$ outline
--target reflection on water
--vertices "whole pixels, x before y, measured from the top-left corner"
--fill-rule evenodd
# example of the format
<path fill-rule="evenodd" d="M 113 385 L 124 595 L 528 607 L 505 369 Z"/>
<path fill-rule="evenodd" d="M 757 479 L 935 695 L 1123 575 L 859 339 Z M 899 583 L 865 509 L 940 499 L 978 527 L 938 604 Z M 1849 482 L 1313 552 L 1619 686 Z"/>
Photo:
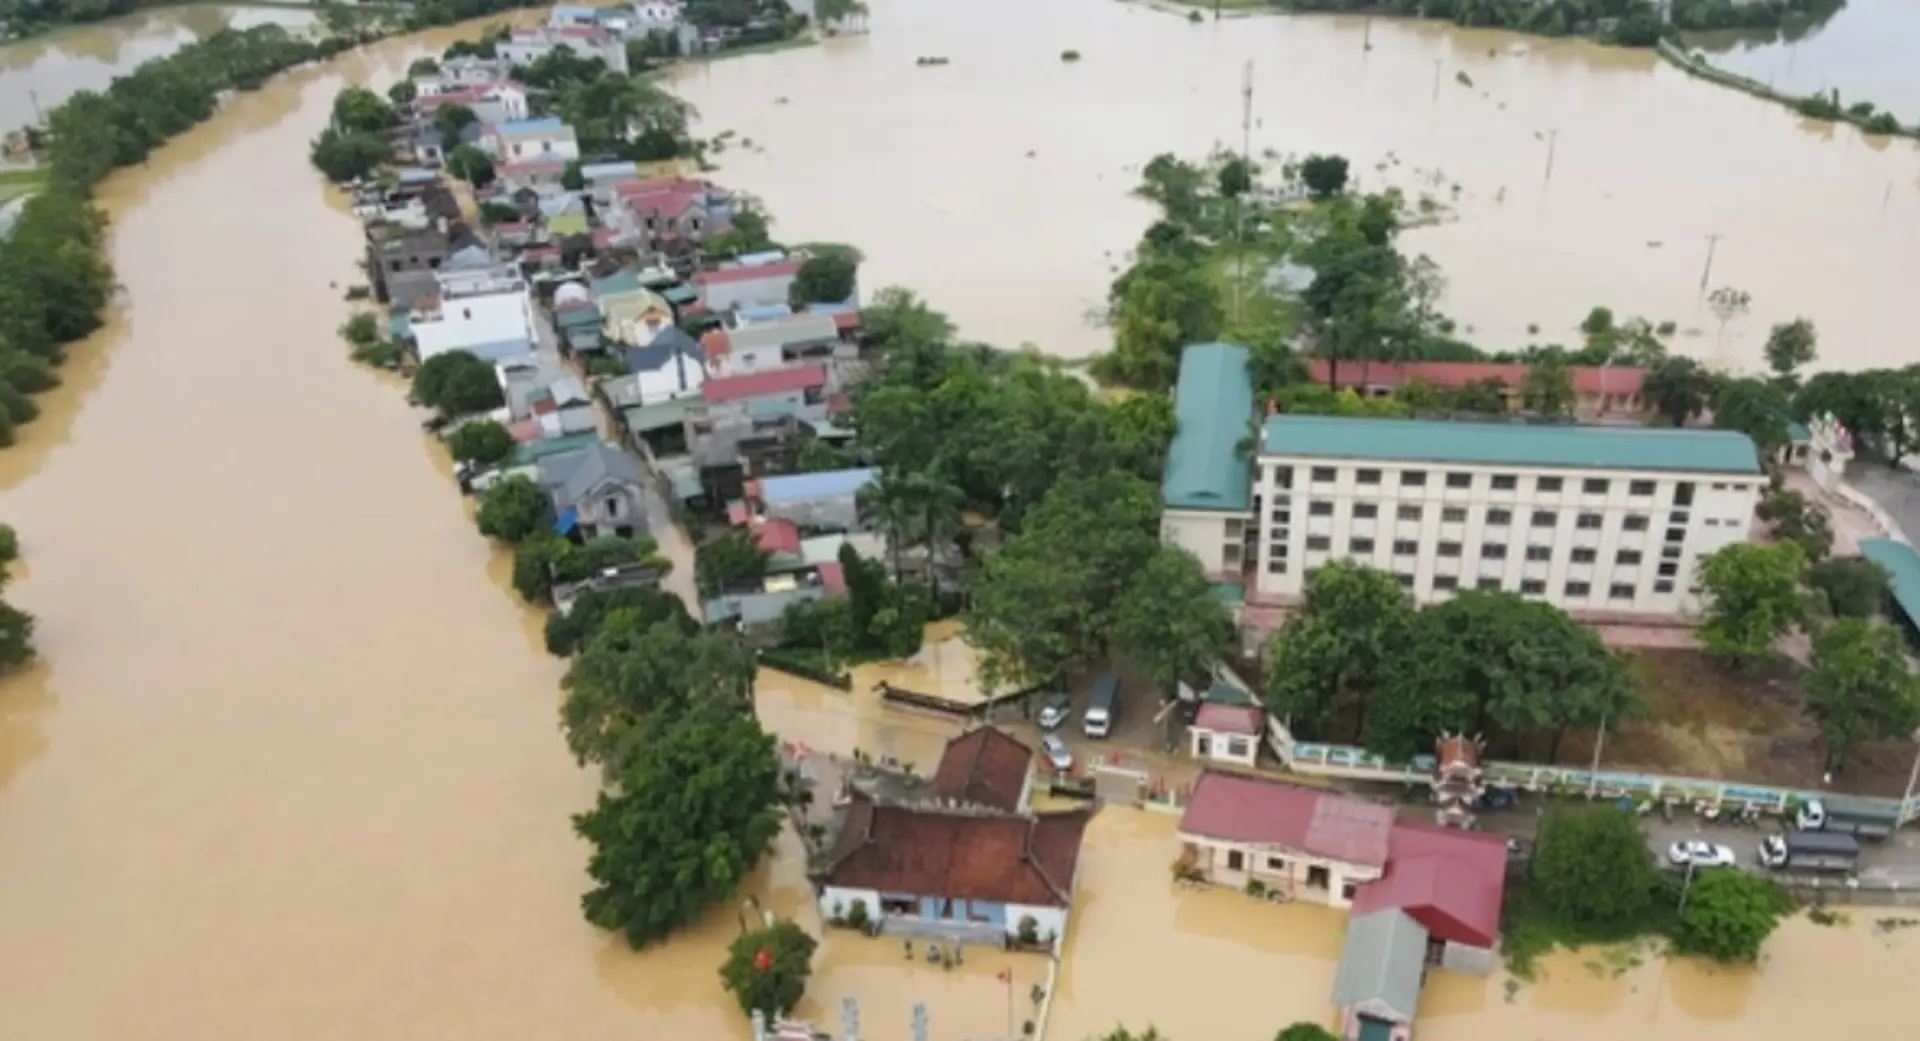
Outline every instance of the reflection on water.
<path fill-rule="evenodd" d="M 1714 33 L 1689 35 L 1687 45 L 1705 52 L 1714 64 L 1792 94 L 1803 95 L 1837 89 L 1846 104 L 1864 100 L 1894 112 L 1904 125 L 1920 124 L 1920 78 L 1913 69 L 1913 46 L 1920 38 L 1920 5 L 1907 0 L 1849 0 L 1830 20 L 1793 24 L 1787 30 L 1768 33 Z"/>
<path fill-rule="evenodd" d="M 312 24 L 314 13 L 297 8 L 225 7 L 214 4 L 191 4 L 182 6 L 150 9 L 113 21 L 66 28 L 22 42 L 0 46 L 0 129 L 12 129 L 35 120 L 35 104 L 47 110 L 81 89 L 104 89 L 113 79 L 150 60 L 169 54 L 190 42 L 208 37 L 224 28 L 242 29 L 269 23 L 297 26 Z"/>
<path fill-rule="evenodd" d="M 968 335 L 1007 345 L 1030 341 L 1067 356 L 1105 348 L 1109 335 L 1085 322 L 1151 213 L 1129 194 L 1142 163 L 1161 150 L 1188 155 L 1239 142 L 1242 65 L 1254 63 L 1255 152 L 1339 151 L 1352 157 L 1365 185 L 1396 184 L 1446 197 L 1460 183 L 1460 222 L 1407 235 L 1409 248 L 1433 254 L 1452 281 L 1446 307 L 1489 348 L 1524 344 L 1530 322 L 1564 340 L 1595 303 L 1705 331 L 1715 325 L 1698 292 L 1709 233 L 1722 234 L 1711 280 L 1751 292 L 1754 312 L 1730 325 L 1722 351 L 1709 333 L 1681 340 L 1681 349 L 1718 360 L 1757 364 L 1767 325 L 1802 313 L 1819 323 L 1825 364 L 1898 363 L 1903 326 L 1882 304 L 1905 293 L 1904 273 L 1920 266 L 1920 155 L 1908 141 L 1876 152 L 1853 130 L 1805 122 L 1783 108 L 1690 78 L 1643 51 L 1376 19 L 1367 53 L 1361 19 L 1259 17 L 1191 25 L 1176 17 L 1109 0 L 874 1 L 871 34 L 795 51 L 711 63 L 678 73 L 679 86 L 704 116 L 704 133 L 733 129 L 756 144 L 722 154 L 720 179 L 764 197 L 785 239 L 855 241 L 870 258 L 863 282 L 909 284 L 954 315 Z M 1559 130 L 1552 180 L 1546 180 L 1546 130 Z M 947 67 L 916 67 L 918 55 L 948 56 Z M 1057 60 L 1070 47 L 1085 55 L 1077 64 Z"/>

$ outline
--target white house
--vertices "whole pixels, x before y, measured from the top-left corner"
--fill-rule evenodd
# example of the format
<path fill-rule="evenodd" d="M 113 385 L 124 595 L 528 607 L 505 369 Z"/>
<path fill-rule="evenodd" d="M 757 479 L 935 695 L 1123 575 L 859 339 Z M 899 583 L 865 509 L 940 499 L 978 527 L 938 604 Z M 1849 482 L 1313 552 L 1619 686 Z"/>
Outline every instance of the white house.
<path fill-rule="evenodd" d="M 1265 732 L 1265 718 L 1263 710 L 1253 705 L 1206 701 L 1201 704 L 1189 729 L 1190 754 L 1197 760 L 1226 763 L 1251 768 L 1256 767 L 1260 741 Z"/>
<path fill-rule="evenodd" d="M 701 339 L 714 376 L 729 377 L 834 358 L 841 344 L 837 323 L 831 315 L 801 314 L 781 318 L 737 324 L 731 328 L 711 332 Z M 857 356 L 857 349 L 849 344 L 844 354 L 848 357 Z"/>
<path fill-rule="evenodd" d="M 667 323 L 648 332 L 642 346 L 627 348 L 623 353 L 632 386 L 625 399 L 637 404 L 652 404 L 684 397 L 699 397 L 706 378 L 700 345 L 676 326 Z"/>
<path fill-rule="evenodd" d="M 468 351 L 487 361 L 499 362 L 534 354 L 536 337 L 532 304 L 525 281 L 508 268 L 473 271 L 443 271 L 437 279 L 441 291 L 417 299 L 409 318 L 409 331 L 421 361 L 449 351 Z"/>
<path fill-rule="evenodd" d="M 568 48 L 581 58 L 599 59 L 614 73 L 625 75 L 629 72 L 624 40 L 618 35 L 597 25 L 563 25 L 514 30 L 496 45 L 498 55 L 517 67 L 530 65 L 558 48 Z"/>
<path fill-rule="evenodd" d="M 492 125 L 483 137 L 483 150 L 506 166 L 537 160 L 562 163 L 579 158 L 580 153 L 575 131 L 558 117 L 549 116 L 533 119 L 516 120 Z"/>

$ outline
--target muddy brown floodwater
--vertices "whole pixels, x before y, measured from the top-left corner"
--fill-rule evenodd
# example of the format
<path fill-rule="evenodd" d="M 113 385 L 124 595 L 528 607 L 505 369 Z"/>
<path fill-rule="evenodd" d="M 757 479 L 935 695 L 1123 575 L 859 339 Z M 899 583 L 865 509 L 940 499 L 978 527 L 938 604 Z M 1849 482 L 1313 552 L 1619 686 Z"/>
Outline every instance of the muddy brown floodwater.
<path fill-rule="evenodd" d="M 567 824 L 595 786 L 566 756 L 554 712 L 559 665 L 539 649 L 539 623 L 505 592 L 503 561 L 476 535 L 435 451 L 389 378 L 350 366 L 337 336 L 360 233 L 306 166 L 306 147 L 342 84 L 388 78 L 468 28 L 393 43 L 276 80 L 101 188 L 127 304 L 74 357 L 19 446 L 0 453 L 0 516 L 19 527 L 25 555 L 9 594 L 41 617 L 42 662 L 0 684 L 0 1016 L 8 1037 L 86 1041 L 389 1039 L 731 1039 L 745 1023 L 714 977 L 722 950 L 748 915 L 772 910 L 820 928 L 791 834 L 733 900 L 666 944 L 635 954 L 579 919 L 585 850 Z M 1072 1041 L 1115 1022 L 1158 1022 L 1176 1039 L 1264 1040 L 1284 1020 L 1323 1017 L 1341 918 L 1309 908 L 1250 905 L 1233 893 L 1174 893 L 1166 872 L 1176 846 L 1171 818 L 1111 809 L 1096 819 L 1049 1038 Z M 1914 959 L 1906 931 L 1874 932 L 1867 911 L 1848 929 L 1789 923 L 1758 970 L 1719 972 L 1592 951 L 1553 960 L 1547 979 L 1508 998 L 1502 980 L 1435 979 L 1420 1034 L 1433 1041 L 1787 1040 L 1888 1027 Z M 976 953 L 954 971 L 906 961 L 899 945 L 828 932 L 802 1013 L 835 1024 L 842 997 L 858 996 L 868 1037 L 903 1038 L 913 1003 L 927 1002 L 938 1041 L 991 1038 L 1034 1013 L 1026 994 L 1048 974 L 1045 959 Z M 756 686 L 763 719 L 828 764 L 856 748 L 925 766 L 956 724 L 881 707 L 872 685 L 881 680 L 953 694 L 969 685 L 973 661 L 944 626 L 918 661 L 860 668 L 852 694 L 767 672 Z M 923 98 L 934 111 L 977 89 L 980 182 L 979 206 L 1004 207 L 1009 234 L 1050 196 L 1070 218 L 1030 250 L 1004 250 L 1010 321 L 1045 314 L 1083 278 L 1071 239 L 1086 217 L 1128 210 L 1044 163 L 1009 162 L 993 153 L 1038 106 L 1010 103 L 984 75 Z M 957 200 L 955 174 L 930 170 L 925 192 L 888 195 L 926 238 L 907 251 L 859 221 L 817 235 L 860 241 L 938 301 L 957 295 L 974 327 L 990 314 L 977 239 L 957 234 L 952 272 L 942 266 L 946 217 L 930 220 L 920 200 Z M 1086 122 L 1076 140 L 1109 159 L 1166 146 L 1159 134 L 1192 104 L 1176 87 L 1209 73 L 1172 61 L 1166 101 L 1118 124 Z M 1092 62 L 1126 44 L 1141 13 L 1116 8 L 1072 34 Z M 893 96 L 907 149 L 949 146 L 956 133 L 920 129 L 902 91 Z M 801 234 L 823 211 L 776 199 Z M 1109 113 L 1089 87 L 1067 88 L 1089 114 Z M 1584 56 L 1562 71 L 1580 83 L 1595 75 Z M 1184 24 L 1140 21 L 1174 41 Z M 1051 39 L 998 36 L 1049 53 Z M 847 96 L 852 118 L 881 99 Z M 839 60 L 823 50 L 789 56 L 804 63 Z M 744 58 L 741 76 L 777 68 Z"/>
<path fill-rule="evenodd" d="M 872 0 L 871 35 L 689 68 L 677 80 L 711 134 L 731 129 L 754 144 L 721 154 L 721 179 L 764 197 L 784 239 L 856 242 L 868 256 L 864 285 L 909 284 L 954 315 L 969 336 L 1076 356 L 1105 348 L 1110 337 L 1085 322 L 1151 214 L 1129 194 L 1142 164 L 1157 152 L 1196 156 L 1216 145 L 1240 146 L 1242 68 L 1253 62 L 1254 152 L 1339 152 L 1352 157 L 1363 186 L 1394 184 L 1449 200 L 1460 183 L 1459 222 L 1407 235 L 1407 247 L 1432 254 L 1452 281 L 1445 307 L 1480 345 L 1505 349 L 1527 343 L 1529 323 L 1564 342 L 1595 303 L 1698 330 L 1677 349 L 1728 364 L 1756 364 L 1768 324 L 1803 313 L 1819 323 L 1823 364 L 1857 366 L 1911 361 L 1904 319 L 1884 301 L 1900 298 L 1920 260 L 1920 151 L 1912 141 L 1866 137 L 1688 77 L 1646 52 L 1377 18 L 1368 32 L 1361 18 L 1257 17 L 1201 23 L 1115 0 Z M 1709 234 L 1721 234 L 1710 283 L 1748 290 L 1753 312 L 1729 324 L 1723 345 L 1699 290 Z M 918 68 L 917 56 L 946 56 L 950 65 Z M 1552 179 L 1546 178 L 1550 134 L 1556 133 Z"/>

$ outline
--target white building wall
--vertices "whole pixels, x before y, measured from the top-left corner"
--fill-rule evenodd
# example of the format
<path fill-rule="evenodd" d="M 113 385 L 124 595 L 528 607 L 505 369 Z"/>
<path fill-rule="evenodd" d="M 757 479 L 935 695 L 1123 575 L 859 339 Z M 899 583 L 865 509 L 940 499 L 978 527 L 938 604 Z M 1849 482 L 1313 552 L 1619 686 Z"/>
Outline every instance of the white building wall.
<path fill-rule="evenodd" d="M 1331 560 L 1352 559 L 1397 575 L 1421 603 L 1447 597 L 1456 589 L 1486 585 L 1541 598 L 1570 610 L 1675 615 L 1698 611 L 1696 561 L 1725 545 L 1748 538 L 1764 476 L 1591 469 L 1521 469 L 1507 466 L 1340 460 L 1262 454 L 1256 472 L 1256 498 L 1264 510 L 1258 524 L 1256 587 L 1265 597 L 1299 596 L 1309 572 Z"/>
<path fill-rule="evenodd" d="M 1231 734 L 1191 727 L 1189 731 L 1190 755 L 1197 760 L 1235 764 L 1251 769 L 1256 767 L 1259 748 L 1259 738 L 1240 734 Z"/>
<path fill-rule="evenodd" d="M 1162 540 L 1187 550 L 1199 559 L 1203 569 L 1209 574 L 1238 571 L 1240 567 L 1238 560 L 1228 565 L 1228 521 L 1244 521 L 1238 516 L 1219 512 L 1176 510 L 1164 510 L 1162 517 Z M 1232 542 L 1237 546 L 1241 540 L 1236 532 Z"/>
<path fill-rule="evenodd" d="M 1027 916 L 1035 919 L 1036 933 L 1043 941 L 1050 937 L 1056 946 L 1065 935 L 1067 912 L 1065 908 L 1014 904 L 1006 904 L 1004 927 L 1009 936 L 1017 935 L 1020 921 Z M 864 900 L 870 920 L 878 921 L 881 916 L 878 890 L 826 886 L 822 889 L 818 902 L 819 912 L 824 920 L 831 920 L 837 912 L 842 919 L 848 914 L 855 900 Z"/>
<path fill-rule="evenodd" d="M 1381 868 L 1347 863 L 1315 856 L 1282 846 L 1255 846 L 1214 840 L 1183 834 L 1182 839 L 1195 850 L 1198 858 L 1194 865 L 1213 883 L 1243 889 L 1249 880 L 1258 880 L 1270 888 L 1283 888 L 1295 898 L 1342 908 L 1352 905 L 1351 891 L 1382 876 Z M 1327 880 L 1324 888 L 1308 880 L 1315 869 L 1325 869 Z M 1236 853 L 1239 858 L 1239 866 L 1233 866 Z"/>

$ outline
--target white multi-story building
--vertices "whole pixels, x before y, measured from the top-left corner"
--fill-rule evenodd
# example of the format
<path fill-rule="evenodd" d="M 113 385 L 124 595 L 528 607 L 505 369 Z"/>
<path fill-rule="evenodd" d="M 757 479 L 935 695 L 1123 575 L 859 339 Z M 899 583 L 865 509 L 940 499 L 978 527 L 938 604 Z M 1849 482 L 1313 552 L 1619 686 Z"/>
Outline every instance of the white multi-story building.
<path fill-rule="evenodd" d="M 1766 483 L 1753 442 L 1737 431 L 1274 415 L 1261 422 L 1257 438 L 1219 388 L 1245 385 L 1245 377 L 1220 376 L 1217 352 L 1238 350 L 1214 344 L 1215 361 L 1183 359 L 1182 376 L 1213 371 L 1215 387 L 1196 390 L 1204 401 L 1189 404 L 1182 386 L 1179 418 L 1206 417 L 1213 429 L 1181 430 L 1170 453 L 1165 537 L 1195 552 L 1210 571 L 1243 584 L 1249 598 L 1284 602 L 1300 596 L 1309 575 L 1331 560 L 1356 560 L 1394 575 L 1422 603 L 1468 588 L 1502 589 L 1546 600 L 1576 614 L 1677 615 L 1698 610 L 1696 561 L 1751 534 L 1756 503 Z M 1203 444 L 1217 456 L 1224 446 L 1233 465 L 1197 458 Z M 1215 486 L 1219 509 L 1199 509 L 1208 482 Z"/>

